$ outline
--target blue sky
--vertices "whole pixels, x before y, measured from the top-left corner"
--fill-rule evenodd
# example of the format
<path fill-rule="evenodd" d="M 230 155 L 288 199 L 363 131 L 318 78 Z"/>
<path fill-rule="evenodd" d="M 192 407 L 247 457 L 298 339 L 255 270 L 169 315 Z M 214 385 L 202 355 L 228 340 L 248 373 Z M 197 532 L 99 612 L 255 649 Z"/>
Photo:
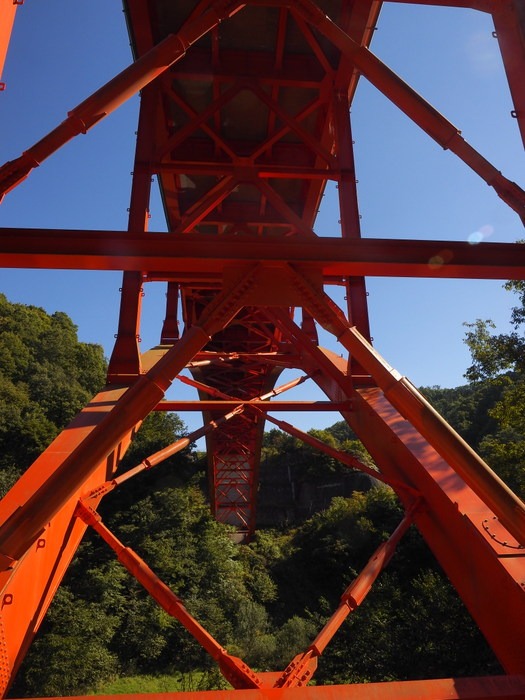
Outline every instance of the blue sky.
<path fill-rule="evenodd" d="M 450 152 L 443 151 L 363 79 L 359 86 L 352 113 L 363 235 L 372 237 L 504 241 L 523 239 L 520 220 L 497 195 Z M 515 120 L 490 16 L 468 10 L 385 3 L 371 49 L 461 130 L 465 138 L 509 178 L 525 186 L 523 149 Z M 1 163 L 14 158 L 60 122 L 71 109 L 130 62 L 131 56 L 124 17 L 119 0 L 50 0 L 26 3 L 19 8 L 3 78 L 8 88 L 0 95 Z M 372 331 L 375 346 L 388 362 L 418 385 L 454 386 L 464 383 L 463 374 L 469 363 L 462 323 L 491 317 L 504 332 L 514 298 L 502 289 L 502 282 L 373 278 L 367 280 Z M 126 230 L 138 99 L 134 97 L 110 117 L 48 159 L 0 204 L 0 226 Z M 120 273 L 1 270 L 0 289 L 10 300 L 42 306 L 48 311 L 64 310 L 79 327 L 80 340 L 101 343 L 109 356 L 118 319 Z M 163 310 L 164 287 L 147 285 L 141 335 L 143 349 L 157 344 Z M 318 235 L 339 235 L 335 190 L 329 186 L 316 227 Z M 166 230 L 157 196 L 152 203 L 151 230 Z M 329 413 L 316 424 L 332 424 L 338 417 Z M 309 428 L 308 419 L 288 416 L 288 420 Z M 307 397 L 307 387 L 287 398 Z"/>

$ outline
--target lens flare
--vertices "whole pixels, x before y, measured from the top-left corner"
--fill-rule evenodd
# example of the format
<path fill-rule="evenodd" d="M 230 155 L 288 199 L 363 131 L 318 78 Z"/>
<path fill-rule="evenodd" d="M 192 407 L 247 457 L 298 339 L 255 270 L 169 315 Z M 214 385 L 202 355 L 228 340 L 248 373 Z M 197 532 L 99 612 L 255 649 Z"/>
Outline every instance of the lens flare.
<path fill-rule="evenodd" d="M 493 226 L 488 224 L 481 227 L 477 230 L 468 236 L 467 240 L 471 245 L 475 245 L 481 242 L 487 238 L 491 236 L 494 230 Z"/>

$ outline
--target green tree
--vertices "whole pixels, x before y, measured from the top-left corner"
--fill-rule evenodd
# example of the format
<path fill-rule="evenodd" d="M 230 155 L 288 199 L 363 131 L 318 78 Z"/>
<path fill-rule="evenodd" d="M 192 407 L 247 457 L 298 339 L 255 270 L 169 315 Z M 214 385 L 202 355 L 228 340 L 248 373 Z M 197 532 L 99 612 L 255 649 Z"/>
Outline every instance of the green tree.
<path fill-rule="evenodd" d="M 59 311 L 51 315 L 37 307 L 11 303 L 0 293 L 0 468 L 3 493 L 46 447 L 59 432 L 104 384 L 105 362 L 101 346 L 78 342 L 76 327 L 68 316 Z"/>
<path fill-rule="evenodd" d="M 273 461 L 277 464 L 283 464 L 296 469 L 305 476 L 325 478 L 329 475 L 343 474 L 348 472 L 348 468 L 342 464 L 335 458 L 280 430 L 274 429 L 264 434 L 262 457 L 267 461 Z M 354 455 L 371 467 L 373 463 L 369 454 L 344 421 L 342 421 L 329 428 L 308 430 L 308 434 L 325 444 L 331 448 Z"/>
<path fill-rule="evenodd" d="M 284 670 L 293 658 L 298 654 L 305 651 L 314 639 L 320 628 L 318 622 L 311 617 L 307 618 L 294 615 L 278 628 L 275 635 L 275 651 L 272 666 L 274 670 Z"/>
<path fill-rule="evenodd" d="M 417 531 L 412 527 L 401 542 L 388 568 L 380 576 L 362 605 L 349 616 L 320 659 L 316 680 L 318 684 L 375 681 L 469 674 L 480 675 L 498 671 L 499 667 L 486 643 Z M 347 498 L 335 498 L 327 510 L 316 515 L 281 539 L 279 550 L 269 550 L 269 568 L 279 590 L 277 601 L 269 607 L 276 630 L 276 662 L 285 664 L 300 650 L 304 650 L 339 603 L 342 593 L 364 566 L 379 544 L 390 535 L 402 518 L 403 511 L 392 491 L 384 486 Z M 294 636 L 298 643 L 292 644 Z"/>
<path fill-rule="evenodd" d="M 57 593 L 44 622 L 42 632 L 33 644 L 13 687 L 10 692 L 10 697 L 31 696 L 62 696 L 87 692 L 101 680 L 110 678 L 118 669 L 117 658 L 109 649 L 108 644 L 114 632 L 117 617 L 111 615 L 99 604 L 82 600 L 66 587 L 61 587 Z"/>
<path fill-rule="evenodd" d="M 498 423 L 495 417 L 491 415 L 491 410 L 503 394 L 503 386 L 499 383 L 486 380 L 477 381 L 455 388 L 425 387 L 421 390 L 435 408 L 447 421 L 475 450 L 479 450 L 480 444 L 485 437 L 498 431 Z"/>
<path fill-rule="evenodd" d="M 498 387 L 500 394 L 499 399 L 488 412 L 497 425 L 497 430 L 483 438 L 479 446 L 480 453 L 499 474 L 521 497 L 525 498 L 525 310 L 525 281 L 509 281 L 504 287 L 518 296 L 519 304 L 512 309 L 511 320 L 514 330 L 505 334 L 498 334 L 491 332 L 495 329 L 493 322 L 478 320 L 467 327 L 466 342 L 472 355 L 472 364 L 465 375 L 474 382 L 485 380 Z"/>
<path fill-rule="evenodd" d="M 342 683 L 417 678 L 440 677 L 450 674 L 477 675 L 500 672 L 499 666 L 477 628 L 416 530 L 411 528 L 402 540 L 390 565 L 381 575 L 361 607 L 353 612 L 330 644 L 320 661 L 316 678 L 318 683 Z M 295 611 L 296 615 L 307 622 L 318 621 L 317 630 L 337 605 L 342 592 L 364 565 L 377 546 L 395 528 L 402 516 L 402 511 L 392 491 L 383 487 L 346 499 L 336 498 L 326 512 L 317 514 L 294 532 L 281 550 L 285 555 L 272 566 L 285 605 L 277 610 L 279 616 Z"/>
<path fill-rule="evenodd" d="M 350 498 L 335 497 L 329 508 L 315 515 L 291 533 L 282 555 L 272 568 L 272 573 L 279 587 L 278 608 L 276 612 L 283 622 L 292 614 L 303 616 L 307 613 L 325 612 L 334 608 L 345 588 L 364 565 L 372 552 L 395 528 L 401 519 L 403 511 L 397 503 L 394 493 L 390 489 L 377 488 L 365 493 L 356 493 Z"/>
<path fill-rule="evenodd" d="M 519 303 L 511 311 L 511 323 L 514 328 L 513 332 L 496 334 L 491 332 L 496 328 L 492 321 L 478 319 L 473 323 L 465 325 L 470 329 L 466 335 L 466 342 L 472 355 L 472 364 L 468 369 L 466 373 L 467 378 L 474 381 L 484 378 L 493 378 L 503 371 L 511 370 L 521 374 L 525 371 L 525 338 L 523 330 L 525 326 L 525 280 L 507 282 L 503 288 L 514 293 L 518 296 Z"/>

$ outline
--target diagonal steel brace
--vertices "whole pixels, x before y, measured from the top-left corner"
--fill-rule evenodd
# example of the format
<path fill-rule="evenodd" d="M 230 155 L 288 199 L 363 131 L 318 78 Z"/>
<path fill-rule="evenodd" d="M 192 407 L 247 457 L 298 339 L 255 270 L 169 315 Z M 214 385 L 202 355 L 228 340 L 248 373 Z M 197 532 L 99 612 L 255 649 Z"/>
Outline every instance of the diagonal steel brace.
<path fill-rule="evenodd" d="M 156 78 L 184 56 L 188 48 L 222 21 L 232 16 L 243 7 L 244 3 L 233 0 L 215 0 L 207 11 L 190 20 L 175 34 L 170 35 L 103 86 L 70 112 L 64 121 L 16 159 L 8 162 L 0 168 L 0 200 L 26 178 L 32 170 L 61 147 L 79 134 L 84 134 L 96 124 Z"/>

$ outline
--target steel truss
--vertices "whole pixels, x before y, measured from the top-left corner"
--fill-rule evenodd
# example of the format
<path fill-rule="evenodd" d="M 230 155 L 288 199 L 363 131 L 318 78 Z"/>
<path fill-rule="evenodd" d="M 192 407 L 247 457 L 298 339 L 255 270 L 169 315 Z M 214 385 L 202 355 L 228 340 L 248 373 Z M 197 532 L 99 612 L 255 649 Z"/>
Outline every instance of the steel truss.
<path fill-rule="evenodd" d="M 294 698 L 516 698 L 525 696 L 525 506 L 441 418 L 411 384 L 383 361 L 370 344 L 365 275 L 525 279 L 525 253 L 522 245 L 361 239 L 349 110 L 360 75 L 369 80 L 442 147 L 453 151 L 525 220 L 525 193 L 464 141 L 459 131 L 368 49 L 381 4 L 378 0 L 250 0 L 204 0 L 192 3 L 166 3 L 161 0 L 124 1 L 136 61 L 77 107 L 48 135 L 0 169 L 0 194 L 5 195 L 62 145 L 90 129 L 133 94 L 142 91 L 128 232 L 0 230 L 0 251 L 3 266 L 124 270 L 120 318 L 106 386 L 0 501 L 1 683 L 6 692 L 88 525 L 96 530 L 156 601 L 183 624 L 216 661 L 239 698 L 285 697 Z M 187 612 L 182 601 L 102 523 L 96 507 L 107 493 L 205 434 L 208 448 L 212 507 L 217 519 L 235 526 L 240 541 L 247 541 L 255 530 L 259 456 L 265 419 L 350 466 L 370 473 L 371 469 L 268 413 L 293 406 L 293 410 L 337 409 L 373 456 L 380 471 L 371 473 L 394 489 L 407 512 L 402 522 L 346 590 L 335 612 L 310 646 L 283 670 L 260 674 L 229 653 Z M 419 528 L 508 674 L 500 677 L 329 687 L 308 686 L 323 650 L 345 619 L 363 600 L 411 522 Z M 522 0 L 443 0 L 431 3 L 467 8 L 492 14 L 515 107 L 514 114 L 525 141 L 525 7 Z M 116 477 L 118 463 L 143 419 L 154 410 L 202 410 L 204 427 Z M 166 313 L 159 346 L 141 356 L 138 344 L 143 284 L 167 282 Z M 318 239 L 312 226 L 327 180 L 338 184 L 342 237 Z M 147 232 L 151 176 L 159 177 L 170 234 Z M 292 402 L 271 400 L 306 379 L 315 382 L 328 397 L 328 402 Z M 15 13 L 11 0 L 0 0 L 0 70 Z M 199 393 L 199 402 L 166 401 L 166 391 L 175 380 L 191 384 Z M 343 355 L 319 347 L 318 326 L 338 339 Z M 346 289 L 347 309 L 340 309 L 324 290 L 334 284 Z M 274 387 L 283 368 L 300 370 L 297 380 Z M 202 696 L 218 698 L 231 696 L 219 690 Z"/>

